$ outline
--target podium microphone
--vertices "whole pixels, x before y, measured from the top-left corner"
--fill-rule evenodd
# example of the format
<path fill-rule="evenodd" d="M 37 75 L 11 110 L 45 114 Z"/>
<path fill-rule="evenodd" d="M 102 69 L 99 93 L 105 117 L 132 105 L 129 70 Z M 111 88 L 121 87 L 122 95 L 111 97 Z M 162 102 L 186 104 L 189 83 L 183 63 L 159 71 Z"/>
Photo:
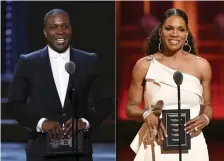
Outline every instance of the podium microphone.
<path fill-rule="evenodd" d="M 75 70 L 76 66 L 74 63 L 75 62 L 69 61 L 71 62 L 67 62 L 65 65 L 65 67 L 66 71 L 70 74 L 73 74 Z"/>
<path fill-rule="evenodd" d="M 74 134 L 74 123 L 75 121 L 75 126 L 76 138 L 75 136 L 76 140 L 76 149 L 78 153 L 78 123 L 77 108 L 78 108 L 77 104 L 76 91 L 74 87 L 73 80 L 73 76 L 71 75 L 75 72 L 76 66 L 74 62 L 70 61 L 65 64 L 65 69 L 69 74 L 71 79 L 72 91 L 72 105 L 73 109 L 72 122 L 72 152 L 74 152 L 74 138 L 73 140 Z"/>
<path fill-rule="evenodd" d="M 180 108 L 181 110 L 180 97 L 180 85 L 181 85 L 183 80 L 183 76 L 181 72 L 177 71 L 176 71 L 173 76 L 173 78 L 177 86 L 178 92 L 178 110 L 179 126 L 179 161 L 182 161 L 181 145 L 181 138 L 180 134 L 181 135 L 180 131 L 181 127 L 181 122 L 180 124 L 181 120 L 181 113 Z"/>
<path fill-rule="evenodd" d="M 181 85 L 183 80 L 183 76 L 181 72 L 177 71 L 176 71 L 173 76 L 173 78 L 177 86 L 180 86 Z"/>

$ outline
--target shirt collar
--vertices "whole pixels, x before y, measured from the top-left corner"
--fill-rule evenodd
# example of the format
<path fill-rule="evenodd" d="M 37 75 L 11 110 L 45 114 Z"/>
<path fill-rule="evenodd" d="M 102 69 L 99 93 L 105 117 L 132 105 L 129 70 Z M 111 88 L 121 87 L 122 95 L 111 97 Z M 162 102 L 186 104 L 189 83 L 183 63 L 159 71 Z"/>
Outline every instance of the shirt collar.
<path fill-rule="evenodd" d="M 70 51 L 70 47 L 67 47 L 69 48 L 65 51 L 61 53 L 59 53 L 54 50 L 50 47 L 48 45 L 48 50 L 49 56 L 53 58 L 57 58 L 61 57 L 65 59 L 67 59 L 69 57 Z"/>

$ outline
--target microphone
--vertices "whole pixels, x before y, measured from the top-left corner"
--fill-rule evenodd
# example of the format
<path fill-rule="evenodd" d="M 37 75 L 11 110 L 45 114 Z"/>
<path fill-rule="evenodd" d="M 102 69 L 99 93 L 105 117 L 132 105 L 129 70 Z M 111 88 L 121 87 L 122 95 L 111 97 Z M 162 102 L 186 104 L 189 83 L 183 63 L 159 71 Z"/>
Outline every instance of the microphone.
<path fill-rule="evenodd" d="M 70 74 L 72 90 L 71 92 L 71 96 L 72 100 L 71 101 L 73 109 L 72 116 L 72 154 L 74 151 L 75 148 L 77 153 L 78 151 L 78 123 L 77 108 L 78 108 L 77 101 L 77 95 L 76 91 L 74 87 L 74 81 L 72 75 L 75 72 L 76 66 L 74 62 L 70 61 L 65 64 L 65 70 Z M 76 157 L 78 161 L 78 154 Z M 75 144 L 74 141 L 74 136 L 75 138 Z M 75 130 L 74 132 L 74 128 L 75 126 Z M 75 136 L 73 135 L 76 134 Z"/>
<path fill-rule="evenodd" d="M 76 66 L 74 62 L 70 61 L 71 62 L 67 62 L 65 65 L 65 68 L 66 70 L 69 74 L 73 74 L 76 68 Z"/>
<path fill-rule="evenodd" d="M 181 102 L 180 98 L 181 100 L 180 95 L 180 85 L 181 85 L 183 80 L 183 76 L 181 72 L 177 71 L 173 74 L 173 78 L 177 86 L 178 98 L 178 114 L 179 124 L 178 122 L 179 126 L 178 128 L 179 130 L 179 161 L 182 161 L 182 153 L 181 149 L 182 151 L 181 142 L 181 132 L 180 134 L 181 128 Z"/>
<path fill-rule="evenodd" d="M 177 71 L 176 71 L 173 76 L 173 78 L 177 86 L 180 86 L 181 85 L 183 80 L 183 76 L 181 72 Z"/>

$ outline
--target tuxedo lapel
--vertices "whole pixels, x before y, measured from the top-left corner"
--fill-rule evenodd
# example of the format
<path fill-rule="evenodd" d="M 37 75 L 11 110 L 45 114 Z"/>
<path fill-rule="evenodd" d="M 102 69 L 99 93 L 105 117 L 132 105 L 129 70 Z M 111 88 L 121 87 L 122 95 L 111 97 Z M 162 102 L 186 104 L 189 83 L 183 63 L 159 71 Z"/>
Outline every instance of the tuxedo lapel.
<path fill-rule="evenodd" d="M 48 90 L 52 91 L 50 96 L 48 97 L 53 97 L 51 98 L 55 101 L 52 101 L 52 103 L 56 101 L 56 103 L 58 104 L 53 106 L 58 106 L 59 104 L 61 109 L 62 107 L 59 96 L 54 79 L 51 66 L 50 61 L 49 55 L 48 53 L 48 49 L 46 45 L 46 47 L 42 49 L 41 54 L 41 64 L 42 72 L 41 76 L 42 75 L 41 79 L 44 79 L 43 83 L 45 84 L 48 89 Z M 56 97 L 56 100 L 55 99 Z"/>

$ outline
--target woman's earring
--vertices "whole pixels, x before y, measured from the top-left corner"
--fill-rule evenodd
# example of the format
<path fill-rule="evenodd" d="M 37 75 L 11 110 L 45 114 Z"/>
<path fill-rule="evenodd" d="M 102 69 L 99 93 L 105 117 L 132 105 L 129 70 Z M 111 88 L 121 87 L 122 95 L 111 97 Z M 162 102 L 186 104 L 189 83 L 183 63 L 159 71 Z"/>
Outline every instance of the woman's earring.
<path fill-rule="evenodd" d="M 182 46 L 182 49 L 184 52 L 190 52 L 191 51 L 191 46 L 188 44 L 188 40 L 186 39 L 185 44 Z M 186 50 L 186 48 L 188 48 L 188 50 Z M 184 50 L 185 49 L 185 50 Z"/>
<path fill-rule="evenodd" d="M 162 42 L 161 38 L 159 38 L 159 42 L 158 47 L 159 52 L 163 51 L 162 50 Z"/>

